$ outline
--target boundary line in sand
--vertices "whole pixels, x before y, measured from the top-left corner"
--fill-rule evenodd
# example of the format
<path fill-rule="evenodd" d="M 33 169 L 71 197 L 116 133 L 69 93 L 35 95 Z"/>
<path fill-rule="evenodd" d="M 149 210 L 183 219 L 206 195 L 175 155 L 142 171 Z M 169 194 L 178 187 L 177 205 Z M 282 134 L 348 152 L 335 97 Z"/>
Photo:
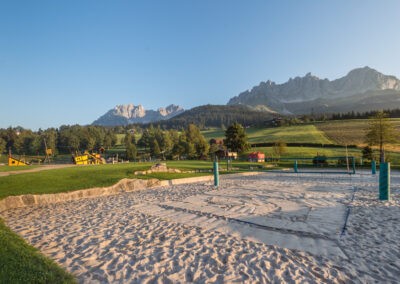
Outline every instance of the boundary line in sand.
<path fill-rule="evenodd" d="M 230 217 L 222 216 L 207 212 L 204 212 L 177 207 L 168 205 L 157 205 L 164 209 L 177 211 L 178 212 L 183 212 L 193 214 L 199 216 L 205 216 L 227 221 L 230 222 L 234 222 L 244 224 L 260 229 L 272 231 L 281 233 L 286 234 L 296 235 L 302 237 L 306 237 L 316 239 L 322 239 L 332 241 L 336 240 L 325 235 L 308 232 L 289 229 L 275 227 L 264 225 L 259 224 L 252 222 L 239 219 Z"/>
<path fill-rule="evenodd" d="M 90 198 L 102 196 L 114 195 L 125 192 L 140 191 L 140 190 L 153 189 L 161 187 L 200 182 L 211 182 L 215 178 L 212 176 L 203 176 L 199 177 L 195 177 L 169 180 L 147 179 L 130 179 L 124 178 L 115 184 L 108 187 L 102 187 L 78 190 L 67 192 L 48 194 L 32 194 L 13 196 L 9 196 L 1 200 L 0 201 L 0 212 L 1 212 L 11 209 L 36 205 L 42 205 L 76 200 L 86 198 Z M 258 172 L 245 172 L 247 173 L 227 174 L 222 176 L 249 176 L 262 174 Z"/>
<path fill-rule="evenodd" d="M 347 230 L 347 224 L 349 216 L 351 212 L 352 206 L 352 204 L 354 200 L 356 191 L 357 191 L 357 187 L 353 186 L 353 192 L 352 196 L 351 201 L 350 201 L 346 211 L 345 221 L 342 229 L 340 237 L 343 237 L 345 234 Z"/>

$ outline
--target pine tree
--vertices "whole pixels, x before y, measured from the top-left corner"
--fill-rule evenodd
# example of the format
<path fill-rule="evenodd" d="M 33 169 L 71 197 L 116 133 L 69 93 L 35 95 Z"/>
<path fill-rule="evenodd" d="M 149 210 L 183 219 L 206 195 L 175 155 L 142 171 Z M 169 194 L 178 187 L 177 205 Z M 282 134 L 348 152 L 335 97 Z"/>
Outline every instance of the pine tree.
<path fill-rule="evenodd" d="M 226 139 L 224 139 L 224 143 L 227 148 L 231 151 L 237 152 L 240 153 L 250 148 L 250 146 L 248 142 L 247 141 L 247 136 L 245 130 L 241 124 L 237 123 L 234 123 L 230 126 L 229 126 L 225 133 L 225 135 Z"/>

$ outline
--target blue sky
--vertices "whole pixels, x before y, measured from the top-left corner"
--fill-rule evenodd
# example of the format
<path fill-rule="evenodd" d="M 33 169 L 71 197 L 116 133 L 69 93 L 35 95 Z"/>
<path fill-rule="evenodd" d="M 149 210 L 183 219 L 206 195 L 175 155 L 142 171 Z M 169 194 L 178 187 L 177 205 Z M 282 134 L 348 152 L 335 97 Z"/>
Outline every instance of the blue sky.
<path fill-rule="evenodd" d="M 204 104 L 225 104 L 232 97 L 268 79 L 281 84 L 291 77 L 302 76 L 309 72 L 321 78 L 335 79 L 347 74 L 351 69 L 368 65 L 384 73 L 400 77 L 400 16 L 400 1 L 394 0 L 373 1 L 363 0 L 324 1 L 315 0 L 237 1 L 233 0 L 131 1 L 40 1 L 0 0 L 0 127 L 21 126 L 34 129 L 60 126 L 64 124 L 88 124 L 118 104 L 142 104 L 146 109 L 162 107 L 172 103 L 188 108 Z"/>

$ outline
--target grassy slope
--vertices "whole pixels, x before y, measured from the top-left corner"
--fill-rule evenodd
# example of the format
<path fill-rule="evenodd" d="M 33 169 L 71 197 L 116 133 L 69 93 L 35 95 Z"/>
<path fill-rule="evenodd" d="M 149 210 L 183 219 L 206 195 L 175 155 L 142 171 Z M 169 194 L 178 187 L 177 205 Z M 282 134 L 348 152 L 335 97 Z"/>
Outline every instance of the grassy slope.
<path fill-rule="evenodd" d="M 365 138 L 366 130 L 368 126 L 368 119 L 361 119 L 359 120 L 348 120 L 330 121 L 318 123 L 314 124 L 319 130 L 324 132 L 330 139 L 334 141 L 338 144 L 347 144 L 360 145 L 365 144 Z M 391 120 L 398 130 L 400 128 L 400 119 L 391 119 Z"/>
<path fill-rule="evenodd" d="M 292 126 L 272 128 L 251 128 L 247 129 L 247 133 L 249 138 L 249 142 L 254 143 L 271 142 L 275 142 L 280 140 L 289 143 L 313 143 L 328 144 L 332 144 L 332 141 L 327 138 L 324 133 L 320 131 L 313 125 L 298 125 L 296 126 Z"/>
<path fill-rule="evenodd" d="M 318 129 L 313 125 L 299 125 L 295 126 L 291 126 L 272 128 L 249 128 L 245 130 L 247 134 L 250 142 L 251 143 L 275 142 L 280 140 L 289 143 L 311 143 L 328 144 L 332 144 L 332 142 L 323 132 Z M 224 138 L 224 131 L 221 129 L 209 129 L 211 130 L 202 131 L 202 133 L 205 137 L 208 140 L 212 138 Z"/>
<path fill-rule="evenodd" d="M 51 260 L 40 254 L 38 250 L 29 245 L 20 237 L 6 227 L 2 220 L 0 220 L 0 283 L 76 283 L 74 277 L 66 272 Z"/>

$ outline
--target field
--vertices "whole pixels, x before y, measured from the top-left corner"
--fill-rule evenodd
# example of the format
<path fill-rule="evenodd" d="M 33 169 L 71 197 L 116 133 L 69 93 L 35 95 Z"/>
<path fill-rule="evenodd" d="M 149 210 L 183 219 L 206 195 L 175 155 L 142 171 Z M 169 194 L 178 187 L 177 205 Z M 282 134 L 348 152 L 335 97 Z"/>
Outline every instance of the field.
<path fill-rule="evenodd" d="M 270 128 L 251 128 L 245 129 L 250 143 L 272 143 L 278 141 L 283 141 L 287 143 L 305 143 L 328 144 L 333 144 L 332 140 L 329 139 L 323 132 L 318 129 L 313 125 L 296 125 L 298 126 L 293 126 Z M 207 141 L 212 138 L 224 138 L 225 132 L 221 129 L 212 129 L 208 130 L 202 131 L 202 133 L 205 137 Z"/>
<path fill-rule="evenodd" d="M 368 127 L 368 119 L 361 119 L 359 120 L 350 120 L 330 121 L 317 123 L 315 124 L 316 128 L 323 132 L 326 136 L 337 144 L 346 145 L 365 145 L 365 138 L 366 130 Z M 397 129 L 400 129 L 400 119 L 390 119 Z"/>

